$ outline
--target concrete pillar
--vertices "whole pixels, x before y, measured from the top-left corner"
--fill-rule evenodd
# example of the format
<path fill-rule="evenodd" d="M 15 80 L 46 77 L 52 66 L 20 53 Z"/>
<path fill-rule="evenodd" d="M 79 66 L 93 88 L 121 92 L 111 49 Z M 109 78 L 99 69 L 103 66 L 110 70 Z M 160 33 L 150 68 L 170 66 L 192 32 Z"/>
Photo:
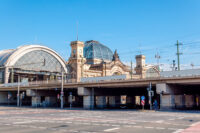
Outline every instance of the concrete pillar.
<path fill-rule="evenodd" d="M 45 97 L 46 106 L 54 106 L 52 105 L 56 104 L 57 101 L 55 100 L 57 100 L 56 97 Z"/>
<path fill-rule="evenodd" d="M 8 93 L 6 92 L 0 92 L 0 104 L 7 104 L 8 100 Z"/>
<path fill-rule="evenodd" d="M 193 108 L 195 106 L 194 97 L 193 95 L 185 95 L 185 107 L 188 108 Z"/>
<path fill-rule="evenodd" d="M 39 107 L 41 103 L 41 97 L 39 96 L 35 96 L 33 97 L 32 98 L 32 107 Z"/>
<path fill-rule="evenodd" d="M 164 110 L 169 109 L 174 109 L 175 107 L 175 95 L 174 95 L 176 90 L 167 84 L 165 83 L 158 83 L 160 84 L 156 84 L 156 90 L 157 94 L 160 94 L 160 109 L 166 109 Z"/>
<path fill-rule="evenodd" d="M 0 105 L 16 105 L 17 101 L 16 96 L 16 92 L 0 92 Z M 8 100 L 8 96 L 9 94 L 9 98 Z"/>
<path fill-rule="evenodd" d="M 160 109 L 168 110 L 169 109 L 174 109 L 175 107 L 175 96 L 173 95 L 161 95 L 160 99 L 161 98 L 160 102 L 161 101 L 160 105 Z"/>
<path fill-rule="evenodd" d="M 93 109 L 94 107 L 94 97 L 92 96 L 83 96 L 83 105 L 84 109 Z"/>
<path fill-rule="evenodd" d="M 184 108 L 185 104 L 185 99 L 183 95 L 175 95 L 175 108 L 180 109 Z"/>
<path fill-rule="evenodd" d="M 121 97 L 119 96 L 115 96 L 116 107 L 120 107 L 121 101 Z"/>
<path fill-rule="evenodd" d="M 196 95 L 195 101 L 197 109 L 200 105 L 200 96 L 198 95 Z"/>
<path fill-rule="evenodd" d="M 116 107 L 116 100 L 115 96 L 109 96 L 109 107 L 114 108 Z"/>
<path fill-rule="evenodd" d="M 9 68 L 7 67 L 5 68 L 4 77 L 4 83 L 8 83 L 9 79 L 9 73 L 10 75 Z"/>
<path fill-rule="evenodd" d="M 106 96 L 96 96 L 96 107 L 99 108 L 105 108 L 106 106 Z"/>
<path fill-rule="evenodd" d="M 133 96 L 127 96 L 126 101 L 128 107 L 133 107 L 134 105 L 134 100 Z"/>

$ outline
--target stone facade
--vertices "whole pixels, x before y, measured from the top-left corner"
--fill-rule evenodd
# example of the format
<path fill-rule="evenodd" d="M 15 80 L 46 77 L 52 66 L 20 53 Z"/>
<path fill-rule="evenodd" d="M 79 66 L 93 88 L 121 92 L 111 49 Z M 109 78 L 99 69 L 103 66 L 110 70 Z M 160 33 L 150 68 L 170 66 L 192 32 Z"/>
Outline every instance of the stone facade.
<path fill-rule="evenodd" d="M 71 43 L 71 55 L 67 64 L 70 68 L 70 71 L 67 71 L 71 74 L 71 78 L 78 82 L 79 80 L 80 82 L 81 77 L 99 77 L 106 76 L 119 75 L 123 75 L 125 74 L 127 78 L 131 78 L 136 79 L 141 78 L 145 78 L 147 70 L 152 69 L 153 69 L 154 76 L 158 76 L 159 72 L 155 66 L 147 66 L 145 63 L 145 56 L 143 55 L 137 55 L 136 58 L 136 65 L 135 70 L 133 67 L 131 71 L 131 67 L 124 64 L 121 61 L 117 52 L 116 50 L 112 56 L 112 60 L 107 60 L 109 59 L 105 58 L 100 59 L 96 54 L 96 58 L 94 55 L 99 52 L 96 52 L 95 54 L 95 50 L 91 51 L 88 51 L 93 54 L 93 58 L 88 58 L 83 55 L 88 53 L 84 53 L 84 46 L 85 46 L 84 42 L 78 41 L 74 41 L 72 42 Z M 107 55 L 106 51 L 110 50 L 109 51 L 111 50 L 105 46 L 104 45 L 104 49 L 107 48 L 106 50 L 102 51 L 101 52 L 101 56 L 103 56 Z M 103 44 L 99 44 L 99 42 L 91 40 L 90 43 L 94 42 L 95 45 L 101 45 Z M 100 51 L 101 48 L 98 47 Z M 132 75 L 131 77 L 131 73 L 132 71 Z"/>

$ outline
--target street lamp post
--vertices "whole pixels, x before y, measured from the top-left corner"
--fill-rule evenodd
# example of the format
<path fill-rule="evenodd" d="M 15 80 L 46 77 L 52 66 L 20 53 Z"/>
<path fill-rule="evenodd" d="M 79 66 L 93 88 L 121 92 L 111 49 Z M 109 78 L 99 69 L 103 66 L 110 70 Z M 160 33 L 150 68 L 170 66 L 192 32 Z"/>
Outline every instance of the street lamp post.
<path fill-rule="evenodd" d="M 20 75 L 18 75 L 18 85 L 17 98 L 17 105 L 19 108 L 20 104 Z"/>
<path fill-rule="evenodd" d="M 62 75 L 61 88 L 61 108 L 62 110 L 64 105 L 63 100 L 64 93 L 63 88 L 63 81 L 64 73 L 62 71 Z"/>

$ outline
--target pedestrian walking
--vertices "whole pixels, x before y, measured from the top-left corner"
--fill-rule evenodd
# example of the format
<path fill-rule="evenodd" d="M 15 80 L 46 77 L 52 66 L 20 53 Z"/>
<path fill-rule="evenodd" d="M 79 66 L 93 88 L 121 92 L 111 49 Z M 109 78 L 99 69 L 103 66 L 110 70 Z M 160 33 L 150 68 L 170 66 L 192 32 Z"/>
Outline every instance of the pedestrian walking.
<path fill-rule="evenodd" d="M 154 100 L 153 107 L 154 105 L 154 107 L 155 112 L 158 108 L 158 104 L 157 100 Z"/>

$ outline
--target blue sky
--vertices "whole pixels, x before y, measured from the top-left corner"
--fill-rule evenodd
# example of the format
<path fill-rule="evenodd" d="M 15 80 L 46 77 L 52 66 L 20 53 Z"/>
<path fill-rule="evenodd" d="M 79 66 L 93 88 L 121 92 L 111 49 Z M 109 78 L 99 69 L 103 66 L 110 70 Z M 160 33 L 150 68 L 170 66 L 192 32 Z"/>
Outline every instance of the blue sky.
<path fill-rule="evenodd" d="M 49 47 L 55 50 L 66 59 L 70 56 L 70 41 L 76 40 L 77 24 L 78 22 L 79 40 L 83 41 L 92 40 L 97 40 L 106 45 L 113 50 L 118 49 L 122 61 L 126 62 L 135 61 L 134 56 L 137 54 L 141 53 L 147 56 L 147 63 L 156 63 L 155 55 L 157 52 L 161 55 L 160 63 L 170 67 L 165 64 L 171 64 L 173 59 L 176 59 L 176 49 L 175 44 L 177 39 L 178 40 L 183 43 L 181 50 L 183 53 L 181 60 L 182 67 L 189 66 L 192 62 L 195 66 L 200 68 L 199 55 L 198 51 L 200 50 L 200 0 L 0 0 L 0 49 L 6 49 L 15 48 L 21 45 L 38 43 Z"/>

